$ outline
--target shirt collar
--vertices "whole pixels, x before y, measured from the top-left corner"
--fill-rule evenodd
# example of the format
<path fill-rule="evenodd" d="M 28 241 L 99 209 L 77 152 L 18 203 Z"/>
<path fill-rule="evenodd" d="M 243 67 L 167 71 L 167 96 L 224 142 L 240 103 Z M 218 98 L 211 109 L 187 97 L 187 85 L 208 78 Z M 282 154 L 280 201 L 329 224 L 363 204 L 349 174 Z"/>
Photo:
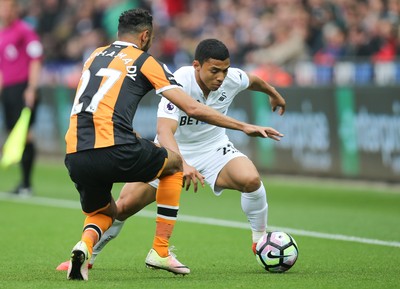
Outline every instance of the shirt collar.
<path fill-rule="evenodd" d="M 133 46 L 138 49 L 139 49 L 137 45 L 133 43 L 122 41 L 116 40 L 118 41 L 114 41 L 113 43 L 114 45 L 129 46 Z"/>

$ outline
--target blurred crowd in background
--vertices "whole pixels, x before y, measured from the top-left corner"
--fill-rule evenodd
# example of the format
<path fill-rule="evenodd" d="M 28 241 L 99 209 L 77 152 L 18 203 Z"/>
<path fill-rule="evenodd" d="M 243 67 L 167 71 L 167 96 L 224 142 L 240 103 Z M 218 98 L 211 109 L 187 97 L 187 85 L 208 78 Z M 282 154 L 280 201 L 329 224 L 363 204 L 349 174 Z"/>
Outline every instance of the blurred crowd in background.
<path fill-rule="evenodd" d="M 224 42 L 230 50 L 232 65 L 256 73 L 266 80 L 277 86 L 306 85 L 317 83 L 328 84 L 335 82 L 349 82 L 370 83 L 378 72 L 385 76 L 386 84 L 400 83 L 400 0 L 185 0 L 22 0 L 21 13 L 24 19 L 34 27 L 42 39 L 45 51 L 45 59 L 43 77 L 44 84 L 62 83 L 72 87 L 76 85 L 83 61 L 96 47 L 105 45 L 115 40 L 119 14 L 129 8 L 142 7 L 151 10 L 154 18 L 155 36 L 150 53 L 168 65 L 172 71 L 181 66 L 191 64 L 195 47 L 199 41 L 205 38 L 217 38 Z"/>

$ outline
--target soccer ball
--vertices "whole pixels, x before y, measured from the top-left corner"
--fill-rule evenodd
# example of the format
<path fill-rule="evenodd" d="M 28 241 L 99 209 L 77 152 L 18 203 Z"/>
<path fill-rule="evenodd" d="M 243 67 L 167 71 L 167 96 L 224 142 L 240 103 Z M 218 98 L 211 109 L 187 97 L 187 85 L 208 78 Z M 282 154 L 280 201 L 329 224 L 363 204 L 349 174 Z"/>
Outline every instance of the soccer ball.
<path fill-rule="evenodd" d="M 258 242 L 256 246 L 256 259 L 260 266 L 266 270 L 270 272 L 281 273 L 286 271 L 290 269 L 295 263 L 298 257 L 298 247 L 296 242 L 292 236 L 287 233 L 275 231 L 276 232 L 269 232 L 261 238 Z"/>

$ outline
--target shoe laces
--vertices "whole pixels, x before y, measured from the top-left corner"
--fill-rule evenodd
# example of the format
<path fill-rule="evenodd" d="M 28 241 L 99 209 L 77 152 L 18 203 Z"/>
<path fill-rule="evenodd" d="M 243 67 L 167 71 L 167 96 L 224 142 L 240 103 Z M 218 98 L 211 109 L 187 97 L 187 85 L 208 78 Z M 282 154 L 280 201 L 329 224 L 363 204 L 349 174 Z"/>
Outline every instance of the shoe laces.
<path fill-rule="evenodd" d="M 177 256 L 174 251 L 177 251 L 176 247 L 173 245 L 168 248 L 169 255 L 170 255 L 175 258 L 177 257 Z"/>

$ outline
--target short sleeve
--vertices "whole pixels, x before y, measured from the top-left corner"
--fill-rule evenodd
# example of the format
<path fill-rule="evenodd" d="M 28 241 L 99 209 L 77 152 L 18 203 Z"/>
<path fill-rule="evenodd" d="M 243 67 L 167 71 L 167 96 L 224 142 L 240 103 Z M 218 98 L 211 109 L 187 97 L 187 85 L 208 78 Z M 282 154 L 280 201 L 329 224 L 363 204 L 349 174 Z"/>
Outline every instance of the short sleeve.
<path fill-rule="evenodd" d="M 25 28 L 23 34 L 24 32 L 24 37 L 26 50 L 26 54 L 32 59 L 41 59 L 43 56 L 43 46 L 40 41 L 38 36 L 33 29 Z"/>
<path fill-rule="evenodd" d="M 168 98 L 163 97 L 162 96 L 158 106 L 157 117 L 167 118 L 176 120 L 177 122 L 179 118 L 179 113 L 180 111 L 178 107 L 167 99 Z"/>
<path fill-rule="evenodd" d="M 141 71 L 149 81 L 155 89 L 157 94 L 159 94 L 167 90 L 178 87 L 178 85 L 173 74 L 171 73 L 166 65 L 157 61 L 154 57 L 150 56 L 144 63 L 141 69 Z"/>
<path fill-rule="evenodd" d="M 238 68 L 229 68 L 230 76 L 232 77 L 233 81 L 239 84 L 240 88 L 239 90 L 241 91 L 247 89 L 250 83 L 249 77 L 248 77 L 247 73 L 242 70 Z"/>

